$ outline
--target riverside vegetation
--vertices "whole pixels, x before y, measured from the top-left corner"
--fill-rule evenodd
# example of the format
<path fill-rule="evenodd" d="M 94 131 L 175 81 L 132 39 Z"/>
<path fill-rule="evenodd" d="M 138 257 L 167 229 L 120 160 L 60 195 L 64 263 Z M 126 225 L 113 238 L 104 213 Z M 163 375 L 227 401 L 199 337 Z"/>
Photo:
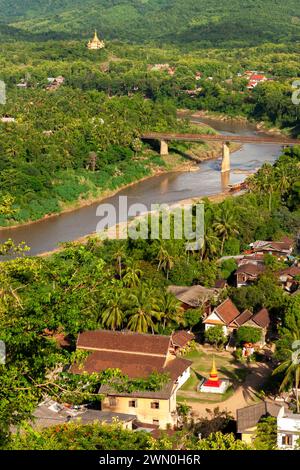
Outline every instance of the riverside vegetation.
<path fill-rule="evenodd" d="M 184 285 L 201 284 L 213 287 L 218 274 L 228 279 L 235 268 L 227 263 L 218 266 L 217 259 L 222 255 L 237 255 L 254 239 L 277 239 L 285 234 L 294 235 L 300 227 L 300 182 L 299 175 L 300 151 L 287 149 L 274 166 L 267 164 L 249 180 L 250 192 L 242 196 L 230 198 L 219 204 L 205 203 L 206 230 L 204 247 L 201 252 L 188 255 L 185 251 L 184 240 L 153 240 L 101 241 L 91 238 L 85 243 L 68 243 L 61 252 L 45 257 L 20 258 L 0 263 L 1 292 L 0 303 L 0 337 L 7 345 L 7 364 L 0 366 L 0 412 L 1 434 L 3 446 L 47 446 L 58 447 L 62 445 L 51 430 L 44 432 L 35 444 L 36 434 L 11 438 L 9 431 L 11 425 L 18 426 L 29 418 L 44 392 L 58 400 L 77 403 L 102 399 L 97 393 L 100 383 L 120 377 L 117 370 L 83 377 L 59 372 L 59 367 L 68 365 L 81 359 L 74 351 L 77 334 L 81 331 L 102 328 L 117 330 L 124 328 L 139 332 L 169 334 L 175 329 L 186 327 L 201 332 L 201 310 L 183 311 L 175 298 L 165 291 L 169 283 Z M 252 287 L 232 288 L 227 292 L 241 310 L 251 307 L 256 311 L 263 305 L 268 308 L 277 328 L 279 360 L 284 361 L 300 326 L 300 307 L 299 296 L 289 296 L 277 284 L 274 272 L 278 267 L 270 262 L 268 270 Z M 137 383 L 129 383 L 126 377 L 122 378 L 123 387 L 150 389 L 154 390 L 163 383 L 164 377 L 156 376 Z M 74 433 L 75 447 L 82 448 L 75 435 L 84 437 L 90 428 L 78 429 L 59 427 L 57 433 Z M 60 349 L 57 339 L 62 334 L 70 343 L 70 350 Z M 284 370 L 273 382 L 273 388 L 278 389 Z M 294 376 L 289 372 L 285 380 L 285 386 L 290 386 Z M 95 440 L 100 439 L 99 430 L 95 429 Z"/>

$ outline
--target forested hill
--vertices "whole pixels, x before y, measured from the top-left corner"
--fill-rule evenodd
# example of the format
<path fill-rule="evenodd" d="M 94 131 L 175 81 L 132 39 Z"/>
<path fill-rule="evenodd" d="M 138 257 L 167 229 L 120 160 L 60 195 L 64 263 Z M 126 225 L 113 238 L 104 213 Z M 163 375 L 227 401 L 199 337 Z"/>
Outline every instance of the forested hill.
<path fill-rule="evenodd" d="M 136 42 L 177 43 L 177 44 L 192 43 L 203 45 L 251 45 L 267 42 L 282 42 L 300 40 L 300 19 L 299 0 L 222 0 L 138 0 L 0 0 L 0 20 L 16 28 L 36 33 L 49 33 L 58 36 L 88 36 L 95 27 L 105 38 Z"/>

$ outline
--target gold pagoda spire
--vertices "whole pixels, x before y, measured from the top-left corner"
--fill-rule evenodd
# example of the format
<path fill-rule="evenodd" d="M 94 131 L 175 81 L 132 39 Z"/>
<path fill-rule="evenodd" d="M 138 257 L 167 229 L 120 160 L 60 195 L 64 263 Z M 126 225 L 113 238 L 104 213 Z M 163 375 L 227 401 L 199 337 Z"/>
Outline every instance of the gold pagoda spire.
<path fill-rule="evenodd" d="M 210 374 L 209 380 L 213 381 L 217 381 L 219 380 L 218 378 L 218 374 L 215 362 L 215 358 L 213 355 L 212 366 Z"/>
<path fill-rule="evenodd" d="M 101 49 L 105 47 L 104 41 L 99 39 L 97 32 L 97 31 L 95 28 L 94 35 L 93 39 L 88 42 L 87 47 L 90 49 Z"/>

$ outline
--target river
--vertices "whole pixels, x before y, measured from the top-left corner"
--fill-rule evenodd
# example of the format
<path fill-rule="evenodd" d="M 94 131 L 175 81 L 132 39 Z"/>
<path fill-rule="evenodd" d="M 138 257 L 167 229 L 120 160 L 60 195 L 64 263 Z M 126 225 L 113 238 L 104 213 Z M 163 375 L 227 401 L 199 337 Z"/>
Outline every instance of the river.
<path fill-rule="evenodd" d="M 279 155 L 281 148 L 277 145 L 246 144 L 238 151 L 231 154 L 231 172 L 225 181 L 220 172 L 220 160 L 211 160 L 200 163 L 197 171 L 179 172 L 172 172 L 152 177 L 120 191 L 113 196 L 101 201 L 101 204 L 108 203 L 113 204 L 118 211 L 119 196 L 128 196 L 128 205 L 134 203 L 143 203 L 149 210 L 152 203 L 175 203 L 179 201 L 200 196 L 213 195 L 222 192 L 228 183 L 235 184 L 243 181 L 250 172 L 254 172 L 265 162 L 274 162 Z M 32 224 L 25 225 L 15 228 L 0 230 L 0 242 L 3 242 L 9 238 L 13 239 L 15 243 L 24 242 L 31 248 L 29 254 L 34 255 L 54 250 L 60 242 L 72 241 L 95 231 L 100 218 L 96 216 L 96 210 L 100 202 L 42 220 Z M 202 118 L 194 121 L 207 123 L 219 132 L 227 134 L 252 135 L 256 134 L 255 127 L 248 123 L 243 123 L 236 121 L 222 121 L 206 118 Z M 120 217 L 120 222 L 126 221 L 124 217 Z M 110 225 L 114 224 L 113 218 Z"/>

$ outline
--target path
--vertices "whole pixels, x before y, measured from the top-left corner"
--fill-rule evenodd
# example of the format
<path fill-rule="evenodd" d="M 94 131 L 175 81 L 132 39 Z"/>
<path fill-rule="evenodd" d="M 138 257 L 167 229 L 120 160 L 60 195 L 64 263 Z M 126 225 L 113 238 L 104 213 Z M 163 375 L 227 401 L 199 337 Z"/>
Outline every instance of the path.
<path fill-rule="evenodd" d="M 236 410 L 250 405 L 254 403 L 255 393 L 262 390 L 267 378 L 272 374 L 272 370 L 268 364 L 262 363 L 256 363 L 249 366 L 250 370 L 243 384 L 239 386 L 231 397 L 224 401 L 219 403 L 208 403 L 187 402 L 192 407 L 192 411 L 199 416 L 207 416 L 206 410 L 207 408 L 211 409 L 217 407 L 221 410 L 226 410 L 231 413 L 235 418 L 236 414 Z"/>

